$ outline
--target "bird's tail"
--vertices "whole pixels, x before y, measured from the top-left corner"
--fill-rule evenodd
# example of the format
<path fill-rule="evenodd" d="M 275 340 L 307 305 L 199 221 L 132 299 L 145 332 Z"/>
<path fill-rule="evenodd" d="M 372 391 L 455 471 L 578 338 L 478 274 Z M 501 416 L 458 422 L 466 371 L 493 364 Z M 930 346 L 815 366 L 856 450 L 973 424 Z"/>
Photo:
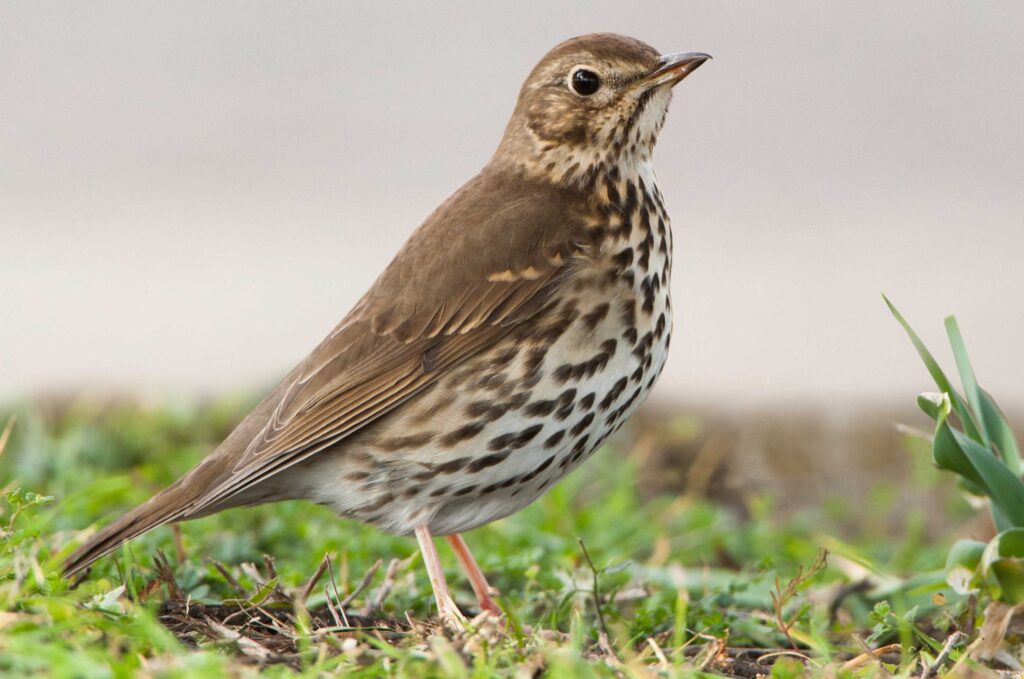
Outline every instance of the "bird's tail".
<path fill-rule="evenodd" d="M 63 575 L 67 577 L 84 570 L 97 560 L 111 553 L 124 543 L 156 527 L 184 519 L 196 518 L 211 512 L 207 511 L 195 512 L 190 510 L 190 506 L 205 492 L 205 485 L 196 482 L 195 474 L 202 467 L 207 474 L 219 472 L 211 467 L 223 467 L 223 461 L 209 456 L 199 466 L 145 503 L 136 507 L 102 529 L 66 558 L 62 566 Z"/>

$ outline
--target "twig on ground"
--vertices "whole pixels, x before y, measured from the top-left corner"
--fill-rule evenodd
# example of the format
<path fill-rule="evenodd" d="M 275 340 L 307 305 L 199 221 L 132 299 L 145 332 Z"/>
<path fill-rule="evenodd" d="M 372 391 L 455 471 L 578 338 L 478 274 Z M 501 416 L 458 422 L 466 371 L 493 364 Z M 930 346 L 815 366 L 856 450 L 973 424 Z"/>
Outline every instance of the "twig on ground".
<path fill-rule="evenodd" d="M 157 579 L 167 585 L 168 589 L 168 597 L 173 600 L 180 600 L 185 597 L 177 584 L 165 553 L 160 549 L 154 555 L 154 566 Z"/>
<path fill-rule="evenodd" d="M 269 579 L 273 579 L 278 578 L 274 558 L 268 554 L 264 554 L 263 559 L 264 565 L 267 570 Z"/>
<path fill-rule="evenodd" d="M 374 594 L 368 601 L 361 611 L 361 615 L 369 615 L 374 611 L 380 610 L 385 600 L 392 590 L 395 584 L 395 576 L 400 566 L 407 565 L 407 560 L 404 561 L 393 557 L 386 570 L 383 581 Z"/>
<path fill-rule="evenodd" d="M 350 603 L 371 583 L 375 574 L 382 564 L 382 560 L 378 559 L 367 571 L 358 585 L 340 603 L 341 608 L 347 608 Z M 336 586 L 334 591 L 338 592 Z M 333 579 L 333 571 L 332 573 L 332 581 Z"/>
<path fill-rule="evenodd" d="M 936 674 L 946 663 L 952 650 L 967 638 L 965 634 L 959 631 L 956 631 L 948 637 L 942 649 L 933 663 L 924 669 L 921 675 L 921 679 L 928 679 Z"/>
<path fill-rule="evenodd" d="M 304 606 L 316 585 L 327 569 L 330 562 L 330 555 L 325 553 L 317 568 L 300 592 L 298 597 L 297 602 Z"/>
<path fill-rule="evenodd" d="M 797 593 L 801 585 L 826 566 L 827 562 L 828 551 L 820 548 L 816 559 L 805 572 L 803 566 L 799 567 L 796 575 L 784 587 L 777 576 L 774 582 L 774 586 L 771 592 L 771 599 L 775 622 L 778 628 L 785 636 L 794 650 L 798 648 L 796 641 L 792 638 L 790 631 L 795 623 L 787 622 L 784 611 L 786 605 Z"/>
<path fill-rule="evenodd" d="M 706 657 L 699 663 L 698 670 L 703 671 L 711 664 L 718 661 L 719 657 L 727 650 L 724 640 L 713 638 L 711 640 L 699 648 L 707 653 Z"/>
<path fill-rule="evenodd" d="M 599 588 L 599 572 L 591 558 L 583 540 L 578 537 L 578 542 L 592 574 L 592 589 L 591 593 L 599 625 L 598 643 L 607 661 L 617 664 L 622 663 L 612 646 L 601 604 L 602 599 Z"/>
<path fill-rule="evenodd" d="M 336 610 L 333 602 L 340 599 L 336 582 L 330 561 L 328 561 L 327 566 L 329 574 L 330 584 L 333 588 L 334 592 L 334 598 L 332 599 L 330 592 L 325 585 L 325 594 L 328 607 L 335 621 L 336 625 L 341 626 L 342 625 L 349 626 L 348 619 L 344 609 L 347 607 L 348 599 L 343 602 L 339 601 L 338 606 L 340 610 L 340 616 L 338 610 Z M 378 560 L 377 565 L 381 562 Z"/>
<path fill-rule="evenodd" d="M 874 649 L 869 649 L 854 657 L 848 660 L 840 667 L 840 671 L 852 671 L 870 662 L 878 663 L 882 655 L 892 652 L 900 651 L 902 647 L 899 643 L 894 643 Z"/>
<path fill-rule="evenodd" d="M 646 641 L 648 645 L 652 650 L 659 663 L 660 667 L 663 669 L 667 669 L 670 667 L 670 663 L 663 651 L 657 642 L 653 637 L 648 637 Z"/>

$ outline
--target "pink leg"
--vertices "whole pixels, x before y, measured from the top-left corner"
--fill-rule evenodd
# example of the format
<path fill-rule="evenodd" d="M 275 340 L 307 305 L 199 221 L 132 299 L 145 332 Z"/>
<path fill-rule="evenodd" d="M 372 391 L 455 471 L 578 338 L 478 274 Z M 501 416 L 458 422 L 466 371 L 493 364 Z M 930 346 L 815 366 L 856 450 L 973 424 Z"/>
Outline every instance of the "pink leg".
<path fill-rule="evenodd" d="M 499 617 L 503 615 L 502 609 L 491 598 L 492 589 L 486 580 L 485 577 L 461 536 L 457 533 L 446 537 L 468 577 L 474 592 L 478 598 L 479 605 L 482 610 Z"/>
<path fill-rule="evenodd" d="M 428 575 L 436 600 L 439 616 L 444 623 L 460 631 L 465 629 L 466 620 L 451 597 L 446 583 L 438 554 L 430 532 L 426 526 L 420 526 L 415 529 L 415 533 L 424 561 Z"/>

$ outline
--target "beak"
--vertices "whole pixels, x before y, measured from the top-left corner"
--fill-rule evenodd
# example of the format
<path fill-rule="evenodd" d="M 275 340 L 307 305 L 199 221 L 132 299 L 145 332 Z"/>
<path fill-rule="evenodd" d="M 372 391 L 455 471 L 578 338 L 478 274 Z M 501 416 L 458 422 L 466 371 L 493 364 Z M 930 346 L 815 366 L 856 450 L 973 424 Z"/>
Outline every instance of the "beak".
<path fill-rule="evenodd" d="M 710 55 L 698 52 L 668 54 L 661 56 L 655 69 L 640 81 L 645 89 L 651 89 L 666 84 L 673 86 L 685 78 L 707 60 L 712 59 Z"/>

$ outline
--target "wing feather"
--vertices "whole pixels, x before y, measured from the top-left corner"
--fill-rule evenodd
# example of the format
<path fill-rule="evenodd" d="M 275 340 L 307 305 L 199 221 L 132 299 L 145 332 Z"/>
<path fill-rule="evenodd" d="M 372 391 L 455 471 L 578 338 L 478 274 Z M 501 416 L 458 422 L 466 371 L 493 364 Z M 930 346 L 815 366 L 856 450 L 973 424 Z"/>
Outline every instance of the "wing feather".
<path fill-rule="evenodd" d="M 572 257 L 588 239 L 578 194 L 487 169 L 441 206 L 414 234 L 374 285 L 343 321 L 275 391 L 255 412 L 269 413 L 256 434 L 247 440 L 231 435 L 214 454 L 234 462 L 216 467 L 227 471 L 204 481 L 205 488 L 183 510 L 179 517 L 208 513 L 235 495 L 338 443 L 422 391 L 449 370 L 495 342 L 538 311 L 571 271 Z M 247 432 L 254 424 L 246 420 Z"/>

